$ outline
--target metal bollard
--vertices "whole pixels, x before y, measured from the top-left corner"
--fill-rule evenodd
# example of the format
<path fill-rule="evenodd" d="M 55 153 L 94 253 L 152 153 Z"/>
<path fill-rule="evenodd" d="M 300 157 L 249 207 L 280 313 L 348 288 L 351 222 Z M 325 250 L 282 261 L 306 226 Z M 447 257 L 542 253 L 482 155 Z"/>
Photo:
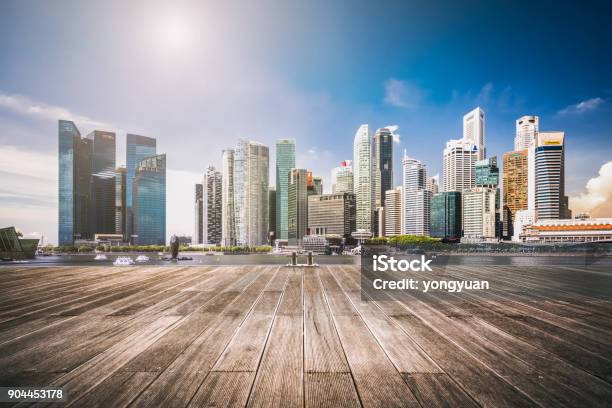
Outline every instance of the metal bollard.
<path fill-rule="evenodd" d="M 308 252 L 307 260 L 307 264 L 308 266 L 312 266 L 313 264 L 313 252 L 311 251 Z"/>
<path fill-rule="evenodd" d="M 297 254 L 294 250 L 291 255 L 291 265 L 293 266 L 297 266 Z"/>

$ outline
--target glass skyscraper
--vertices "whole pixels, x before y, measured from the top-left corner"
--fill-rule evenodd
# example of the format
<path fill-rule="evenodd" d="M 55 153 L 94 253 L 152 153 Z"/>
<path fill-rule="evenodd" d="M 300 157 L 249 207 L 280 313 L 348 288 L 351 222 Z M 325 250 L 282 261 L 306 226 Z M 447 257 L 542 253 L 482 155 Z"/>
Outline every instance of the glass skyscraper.
<path fill-rule="evenodd" d="M 86 137 L 92 141 L 91 172 L 90 203 L 89 215 L 90 233 L 93 236 L 98 233 L 109 234 L 115 233 L 115 220 L 116 162 L 116 154 L 115 133 L 95 130 Z"/>
<path fill-rule="evenodd" d="M 162 154 L 143 159 L 136 164 L 132 190 L 134 222 L 133 229 L 136 236 L 136 243 L 140 245 L 165 245 L 166 231 L 166 155 Z"/>
<path fill-rule="evenodd" d="M 72 245 L 75 233 L 75 189 L 76 185 L 75 180 L 75 158 L 77 154 L 75 150 L 75 146 L 81 139 L 80 133 L 73 122 L 60 120 L 58 129 L 59 147 L 58 168 L 59 176 L 58 231 L 58 239 L 59 245 Z"/>
<path fill-rule="evenodd" d="M 133 234 L 132 190 L 133 191 L 132 185 L 135 174 L 137 163 L 146 158 L 156 155 L 156 139 L 144 136 L 132 134 L 126 134 L 126 166 L 127 168 L 126 183 L 127 228 L 127 233 L 128 237 Z"/>
<path fill-rule="evenodd" d="M 461 193 L 456 191 L 451 191 L 447 192 L 441 192 L 433 195 L 431 206 L 431 222 L 430 233 L 432 237 L 447 239 L 459 239 L 462 233 L 461 216 L 462 213 L 461 208 L 462 200 Z"/>
<path fill-rule="evenodd" d="M 288 240 L 288 197 L 289 173 L 295 166 L 295 141 L 291 139 L 282 139 L 277 141 L 276 146 L 276 226 L 277 234 L 276 239 Z"/>
<path fill-rule="evenodd" d="M 375 208 L 384 207 L 385 201 L 385 195 L 386 191 L 391 189 L 393 184 L 393 133 L 387 128 L 382 128 L 377 130 L 374 136 L 374 152 L 373 163 L 375 179 Z"/>
<path fill-rule="evenodd" d="M 373 170 L 371 161 L 372 157 L 371 150 L 371 137 L 368 125 L 366 124 L 360 126 L 355 135 L 354 140 L 354 158 L 353 162 L 354 178 L 354 191 L 356 198 L 356 226 L 357 230 L 372 231 L 373 202 L 374 194 L 372 179 Z"/>
<path fill-rule="evenodd" d="M 307 170 L 303 169 L 292 169 L 289 174 L 288 199 L 288 239 L 293 243 L 301 239 L 307 234 L 308 222 L 308 211 L 307 207 L 308 203 L 307 182 Z"/>

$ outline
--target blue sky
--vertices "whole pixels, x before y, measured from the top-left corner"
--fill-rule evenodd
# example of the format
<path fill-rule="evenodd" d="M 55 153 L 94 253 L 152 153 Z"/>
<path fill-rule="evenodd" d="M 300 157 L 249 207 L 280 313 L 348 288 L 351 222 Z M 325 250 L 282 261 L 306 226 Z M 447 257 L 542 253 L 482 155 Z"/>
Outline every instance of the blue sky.
<path fill-rule="evenodd" d="M 431 174 L 440 173 L 445 140 L 461 137 L 461 116 L 478 105 L 486 111 L 486 142 L 489 155 L 500 155 L 513 147 L 515 119 L 524 114 L 540 115 L 541 130 L 565 130 L 567 139 L 566 189 L 576 200 L 576 209 L 597 209 L 598 215 L 612 215 L 600 206 L 611 197 L 612 171 L 603 166 L 612 160 L 612 8 L 605 2 L 573 3 L 541 2 L 477 2 L 237 1 L 154 2 L 150 1 L 0 1 L 0 153 L 9 159 L 0 164 L 0 174 L 12 176 L 0 189 L 0 224 L 15 224 L 27 233 L 42 232 L 52 241 L 56 239 L 56 178 L 57 118 L 73 118 L 84 134 L 95 128 L 118 131 L 118 159 L 123 161 L 126 131 L 157 137 L 159 151 L 169 154 L 168 232 L 191 234 L 193 185 L 208 164 L 220 165 L 221 150 L 243 136 L 272 145 L 277 138 L 296 138 L 299 166 L 314 169 L 329 189 L 330 169 L 343 159 L 351 157 L 353 135 L 360 124 L 367 123 L 373 128 L 398 124 L 401 142 L 396 147 L 395 185 L 400 183 L 400 158 L 403 150 L 426 163 Z"/>

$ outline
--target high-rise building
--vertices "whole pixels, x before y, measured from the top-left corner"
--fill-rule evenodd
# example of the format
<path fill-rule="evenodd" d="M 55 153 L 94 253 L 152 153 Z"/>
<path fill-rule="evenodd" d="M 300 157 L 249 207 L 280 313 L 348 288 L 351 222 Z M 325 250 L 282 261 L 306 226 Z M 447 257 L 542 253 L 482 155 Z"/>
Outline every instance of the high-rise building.
<path fill-rule="evenodd" d="M 116 154 L 115 133 L 95 130 L 86 137 L 92 142 L 91 169 L 90 202 L 89 216 L 90 226 L 90 235 L 101 234 L 115 234 L 115 204 Z"/>
<path fill-rule="evenodd" d="M 321 177 L 317 176 L 312 176 L 314 177 L 309 178 L 308 193 L 308 195 L 322 195 L 323 193 L 323 182 Z"/>
<path fill-rule="evenodd" d="M 352 165 L 352 160 L 345 160 L 341 162 L 339 167 L 335 167 L 332 171 L 332 193 L 354 192 L 354 177 Z"/>
<path fill-rule="evenodd" d="M 402 202 L 403 196 L 402 191 L 402 187 L 399 186 L 394 189 L 387 190 L 385 193 L 385 205 L 384 209 L 385 223 L 385 236 L 396 236 L 402 234 Z"/>
<path fill-rule="evenodd" d="M 269 215 L 268 206 L 269 170 L 269 150 L 267 146 L 256 142 L 240 139 L 235 150 L 233 179 L 234 191 L 234 206 L 237 244 L 243 246 L 252 246 L 263 245 L 268 242 L 268 219 Z"/>
<path fill-rule="evenodd" d="M 437 194 L 439 191 L 439 182 L 437 174 L 436 176 L 429 177 L 426 182 L 426 189 L 430 191 L 431 191 L 432 195 Z"/>
<path fill-rule="evenodd" d="M 308 204 L 307 181 L 308 175 L 306 169 L 292 169 L 289 174 L 288 199 L 288 237 L 289 241 L 294 243 L 299 240 L 301 240 L 303 236 L 307 234 L 308 224 Z"/>
<path fill-rule="evenodd" d="M 82 139 L 79 130 L 72 121 L 59 120 L 58 125 L 58 140 L 59 144 L 58 155 L 58 173 L 59 177 L 58 190 L 58 239 L 59 245 L 73 245 L 75 239 L 91 239 L 89 222 L 91 170 L 92 140 Z"/>
<path fill-rule="evenodd" d="M 503 214 L 504 230 L 504 236 L 509 237 L 513 235 L 513 227 L 515 215 L 519 211 L 528 209 L 528 149 L 523 150 L 506 152 L 503 157 L 503 200 L 504 210 Z"/>
<path fill-rule="evenodd" d="M 497 165 L 497 157 L 494 156 L 489 158 L 477 161 L 475 165 L 475 171 L 476 187 L 487 187 L 495 190 L 495 214 L 496 236 L 501 238 L 503 235 L 503 229 L 500 206 L 501 204 L 501 193 L 499 187 L 499 169 Z"/>
<path fill-rule="evenodd" d="M 192 241 L 193 244 L 204 244 L 204 225 L 203 216 L 204 212 L 203 189 L 203 184 L 197 183 L 195 186 L 195 190 L 194 211 L 195 215 L 194 224 L 195 225 L 194 234 Z"/>
<path fill-rule="evenodd" d="M 223 150 L 222 159 L 222 244 L 226 246 L 231 246 L 236 244 L 236 232 L 234 196 L 234 164 L 235 150 L 231 148 Z"/>
<path fill-rule="evenodd" d="M 523 116 L 516 120 L 516 132 L 514 142 L 514 150 L 519 151 L 528 149 L 535 141 L 539 130 L 539 116 Z"/>
<path fill-rule="evenodd" d="M 564 183 L 564 179 L 565 137 L 564 132 L 539 132 L 537 136 L 536 142 L 532 148 L 534 169 L 535 209 L 536 220 L 571 218 L 565 194 Z"/>
<path fill-rule="evenodd" d="M 127 216 L 127 233 L 128 239 L 133 233 L 133 222 L 132 199 L 132 185 L 135 174 L 137 163 L 146 158 L 156 155 L 156 139 L 150 137 L 132 134 L 126 134 L 126 166 L 127 170 L 126 179 L 126 194 Z"/>
<path fill-rule="evenodd" d="M 461 191 L 475 187 L 475 165 L 478 155 L 471 142 L 462 140 L 449 140 L 444 150 L 443 177 L 444 191 Z"/>
<path fill-rule="evenodd" d="M 127 216 L 126 197 L 127 179 L 126 181 L 127 169 L 124 167 L 118 167 L 115 171 L 116 175 L 115 182 L 115 234 L 123 234 L 123 239 L 127 241 Z"/>
<path fill-rule="evenodd" d="M 203 182 L 203 214 L 202 218 L 203 222 L 203 244 L 220 244 L 222 237 L 222 176 L 221 172 L 217 171 L 214 166 L 209 166 L 206 170 Z"/>
<path fill-rule="evenodd" d="M 338 235 L 345 238 L 350 236 L 351 232 L 355 231 L 355 212 L 356 208 L 355 203 L 355 197 L 353 193 L 344 192 L 344 193 L 317 195 L 308 197 L 308 229 L 310 234 L 319 235 Z"/>
<path fill-rule="evenodd" d="M 461 209 L 462 201 L 461 193 L 456 191 L 450 191 L 446 192 L 440 192 L 433 195 L 431 205 L 431 236 L 438 238 L 456 240 L 460 239 L 462 230 L 462 213 Z"/>
<path fill-rule="evenodd" d="M 386 191 L 392 188 L 393 182 L 393 133 L 387 128 L 381 128 L 376 131 L 373 140 L 373 164 L 375 193 L 374 204 L 375 208 L 384 207 L 385 203 L 385 195 Z"/>
<path fill-rule="evenodd" d="M 409 157 L 404 154 L 403 163 L 403 184 L 404 206 L 404 234 L 413 235 L 429 235 L 430 231 L 430 207 L 432 192 L 426 189 L 426 182 L 427 178 L 425 165 L 419 161 Z"/>
<path fill-rule="evenodd" d="M 269 229 L 270 245 L 272 245 L 277 237 L 276 216 L 276 202 L 277 196 L 275 187 L 270 186 L 268 192 L 268 197 L 269 219 Z"/>
<path fill-rule="evenodd" d="M 476 150 L 477 160 L 482 160 L 486 157 L 485 136 L 485 112 L 479 107 L 478 107 L 463 116 L 463 140 L 472 144 L 474 150 L 474 145 Z"/>
<path fill-rule="evenodd" d="M 373 188 L 371 154 L 371 137 L 368 125 L 365 124 L 360 126 L 355 135 L 354 142 L 354 190 L 356 198 L 356 229 L 372 232 L 373 203 L 374 193 Z"/>
<path fill-rule="evenodd" d="M 276 212 L 277 239 L 288 240 L 288 198 L 289 173 L 291 169 L 295 168 L 295 140 L 291 139 L 282 139 L 277 141 L 276 146 L 276 191 L 277 197 L 275 214 Z"/>
<path fill-rule="evenodd" d="M 483 241 L 495 239 L 497 235 L 496 216 L 496 211 L 497 189 L 486 187 L 476 187 L 462 192 L 462 209 L 463 215 L 462 219 L 463 233 L 463 238 L 466 242 Z"/>
<path fill-rule="evenodd" d="M 166 155 L 162 154 L 143 159 L 136 164 L 136 170 L 133 184 L 132 201 L 133 199 L 134 231 L 136 236 L 136 243 L 139 245 L 165 245 L 166 239 Z"/>

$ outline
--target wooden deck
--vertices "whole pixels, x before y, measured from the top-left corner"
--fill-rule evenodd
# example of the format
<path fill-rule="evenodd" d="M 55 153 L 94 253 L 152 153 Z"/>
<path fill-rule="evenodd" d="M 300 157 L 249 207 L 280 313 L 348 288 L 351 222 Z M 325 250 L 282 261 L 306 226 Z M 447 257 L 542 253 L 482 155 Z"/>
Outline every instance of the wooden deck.
<path fill-rule="evenodd" d="M 296 269 L 275 266 L 203 267 L 138 267 L 4 267 L 0 271 L 0 386 L 62 386 L 69 396 L 65 406 L 101 407 L 272 406 L 553 406 L 603 406 L 612 404 L 612 303 L 580 290 L 576 282 L 608 278 L 611 272 L 595 272 L 577 268 L 538 268 L 530 276 L 507 267 L 474 268 L 456 267 L 454 272 L 469 276 L 493 276 L 502 290 L 486 295 L 476 292 L 400 300 L 362 301 L 358 266 L 342 266 Z M 558 299 L 508 295 L 553 280 L 565 284 Z M 602 293 L 612 288 L 598 285 Z"/>

